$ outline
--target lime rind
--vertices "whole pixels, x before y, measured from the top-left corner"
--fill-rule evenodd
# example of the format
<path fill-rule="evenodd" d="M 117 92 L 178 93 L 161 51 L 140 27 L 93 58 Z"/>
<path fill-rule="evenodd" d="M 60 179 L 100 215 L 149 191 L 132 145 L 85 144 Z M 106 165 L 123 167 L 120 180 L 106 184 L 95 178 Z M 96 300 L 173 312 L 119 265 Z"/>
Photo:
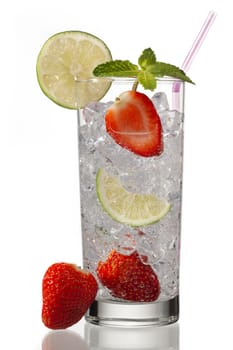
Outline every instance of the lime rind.
<path fill-rule="evenodd" d="M 36 72 L 38 83 L 42 91 L 47 97 L 58 105 L 70 109 L 75 109 L 84 107 L 88 102 L 100 100 L 106 93 L 111 85 L 110 82 L 103 81 L 94 83 L 78 84 L 78 79 L 86 80 L 94 77 L 92 71 L 98 64 L 103 63 L 112 59 L 111 52 L 105 43 L 100 39 L 92 34 L 80 31 L 66 31 L 55 34 L 48 38 L 42 47 L 38 55 L 36 65 Z"/>
<path fill-rule="evenodd" d="M 130 192 L 124 189 L 118 178 L 109 175 L 103 168 L 98 170 L 96 178 L 96 186 L 97 196 L 102 207 L 108 214 L 111 218 L 118 222 L 134 227 L 146 226 L 157 222 L 163 218 L 169 211 L 171 207 L 170 203 L 168 203 L 166 199 L 161 199 L 153 194 L 142 194 Z"/>

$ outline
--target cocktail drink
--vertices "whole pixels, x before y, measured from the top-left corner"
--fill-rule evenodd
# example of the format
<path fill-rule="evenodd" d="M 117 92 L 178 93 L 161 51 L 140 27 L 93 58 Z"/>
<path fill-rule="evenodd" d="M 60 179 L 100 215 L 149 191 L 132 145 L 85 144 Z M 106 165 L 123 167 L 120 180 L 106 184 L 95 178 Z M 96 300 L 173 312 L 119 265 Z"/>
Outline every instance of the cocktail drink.
<path fill-rule="evenodd" d="M 135 92 L 135 78 L 96 78 L 77 82 L 77 91 L 80 91 L 79 84 L 88 89 L 100 86 L 106 89 L 102 101 L 92 101 L 78 110 L 79 154 L 81 214 L 84 268 L 92 272 L 98 281 L 99 288 L 95 301 L 85 316 L 88 321 L 100 324 L 133 325 L 164 324 L 175 322 L 178 318 L 179 310 L 179 268 L 182 185 L 183 130 L 184 112 L 184 83 L 179 80 L 170 78 L 157 79 L 157 88 L 152 92 L 138 86 Z M 174 105 L 174 84 L 179 84 L 179 91 Z"/>
<path fill-rule="evenodd" d="M 110 50 L 102 40 L 92 34 L 80 31 L 68 31 L 55 34 L 46 41 L 39 52 L 36 65 L 37 78 L 41 89 L 50 100 L 65 108 L 78 110 L 79 157 L 82 243 L 83 243 L 83 270 L 73 263 L 61 262 L 52 264 L 47 270 L 42 281 L 42 320 L 45 326 L 52 329 L 61 329 L 69 327 L 78 322 L 85 314 L 88 321 L 95 324 L 126 325 L 130 326 L 134 325 L 169 324 L 179 319 L 179 272 L 181 213 L 184 103 L 184 82 L 193 83 L 185 73 L 201 45 L 216 15 L 211 11 L 180 69 L 176 66 L 159 61 L 151 48 L 144 49 L 136 65 L 127 60 L 113 60 Z"/>
<path fill-rule="evenodd" d="M 46 41 L 40 50 L 37 61 L 37 76 L 40 87 L 47 97 L 60 106 L 78 111 L 79 159 L 79 171 L 81 214 L 81 224 L 83 251 L 83 270 L 74 264 L 63 262 L 50 265 L 43 278 L 43 295 L 42 320 L 45 325 L 52 329 L 66 328 L 76 323 L 86 314 L 86 319 L 94 324 L 133 325 L 169 324 L 176 321 L 179 316 L 179 270 L 181 214 L 184 102 L 184 82 L 193 83 L 184 71 L 176 66 L 158 61 L 151 48 L 144 49 L 136 65 L 127 60 L 113 60 L 110 50 L 103 41 L 91 34 L 79 31 L 69 31 L 55 34 Z"/>

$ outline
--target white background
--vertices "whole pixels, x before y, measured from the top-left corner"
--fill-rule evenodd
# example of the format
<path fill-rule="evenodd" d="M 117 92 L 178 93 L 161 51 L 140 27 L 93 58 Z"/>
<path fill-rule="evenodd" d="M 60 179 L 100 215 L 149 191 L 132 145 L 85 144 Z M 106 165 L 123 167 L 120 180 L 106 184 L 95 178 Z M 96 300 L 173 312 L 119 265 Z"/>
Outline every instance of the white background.
<path fill-rule="evenodd" d="M 44 272 L 52 262 L 65 261 L 81 264 L 81 249 L 78 192 L 77 126 L 76 112 L 58 107 L 44 96 L 37 84 L 35 69 L 37 54 L 47 38 L 57 32 L 68 30 L 80 30 L 90 32 L 103 39 L 111 50 L 114 58 L 129 59 L 136 63 L 139 55 L 144 48 L 151 47 L 155 52 L 159 60 L 175 64 L 180 66 L 209 11 L 217 11 L 217 17 L 202 47 L 189 71 L 189 75 L 195 82 L 197 86 L 187 86 L 186 97 L 183 212 L 182 229 L 180 350 L 205 349 L 233 349 L 231 332 L 233 307 L 232 255 L 232 194 L 232 127 L 232 26 L 231 0 L 207 0 L 200 2 L 183 0 L 137 1 L 119 0 L 115 2 L 100 0 L 96 1 L 50 0 L 32 1 L 7 1 L 1 12 L 1 86 L 0 139 L 0 229 L 1 239 L 0 250 L 1 268 L 0 307 L 1 341 L 5 349 L 40 350 L 42 339 L 49 332 L 40 321 L 41 303 L 41 282 Z M 83 334 L 82 323 L 73 328 Z"/>

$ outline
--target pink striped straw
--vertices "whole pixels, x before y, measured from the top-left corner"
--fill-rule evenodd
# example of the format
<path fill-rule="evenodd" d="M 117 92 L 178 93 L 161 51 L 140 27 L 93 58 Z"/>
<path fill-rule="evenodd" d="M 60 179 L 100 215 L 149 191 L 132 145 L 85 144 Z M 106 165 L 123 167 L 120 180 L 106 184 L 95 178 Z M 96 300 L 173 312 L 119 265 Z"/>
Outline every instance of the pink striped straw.
<path fill-rule="evenodd" d="M 217 14 L 213 11 L 210 11 L 202 27 L 193 44 L 184 61 L 181 67 L 181 69 L 185 71 L 186 72 L 188 71 L 192 63 L 202 44 L 207 34 L 215 19 Z M 173 87 L 173 92 L 177 94 L 180 90 L 180 85 L 179 83 L 175 83 Z"/>

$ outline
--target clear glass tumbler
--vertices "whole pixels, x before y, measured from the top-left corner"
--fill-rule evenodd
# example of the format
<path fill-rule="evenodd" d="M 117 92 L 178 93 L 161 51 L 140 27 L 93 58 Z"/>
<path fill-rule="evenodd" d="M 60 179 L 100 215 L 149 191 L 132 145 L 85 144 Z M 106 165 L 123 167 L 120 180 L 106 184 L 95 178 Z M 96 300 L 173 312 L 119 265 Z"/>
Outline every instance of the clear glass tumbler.
<path fill-rule="evenodd" d="M 132 78 L 94 78 L 77 82 L 79 152 L 79 170 L 83 256 L 83 266 L 94 274 L 99 284 L 97 297 L 85 316 L 87 321 L 97 324 L 106 324 L 124 326 L 161 324 L 168 324 L 177 321 L 179 316 L 179 272 L 181 216 L 183 147 L 184 99 L 184 83 L 178 80 L 167 78 L 157 80 L 157 88 L 153 91 L 145 90 Z M 135 96 L 127 98 L 122 110 L 125 119 L 119 118 L 121 111 L 119 108 L 116 114 L 109 114 L 109 108 L 116 102 L 122 100 L 122 94 L 136 88 L 137 92 L 148 96 L 147 100 L 140 105 L 140 101 Z M 161 137 L 160 146 L 154 154 L 138 152 L 137 146 L 146 150 L 157 137 Z M 152 105 L 158 118 L 148 123 L 149 113 L 146 107 L 148 103 Z M 95 102 L 95 95 L 103 94 L 103 99 Z M 132 115 L 136 112 L 134 122 Z M 141 119 L 138 126 L 137 118 Z"/>

